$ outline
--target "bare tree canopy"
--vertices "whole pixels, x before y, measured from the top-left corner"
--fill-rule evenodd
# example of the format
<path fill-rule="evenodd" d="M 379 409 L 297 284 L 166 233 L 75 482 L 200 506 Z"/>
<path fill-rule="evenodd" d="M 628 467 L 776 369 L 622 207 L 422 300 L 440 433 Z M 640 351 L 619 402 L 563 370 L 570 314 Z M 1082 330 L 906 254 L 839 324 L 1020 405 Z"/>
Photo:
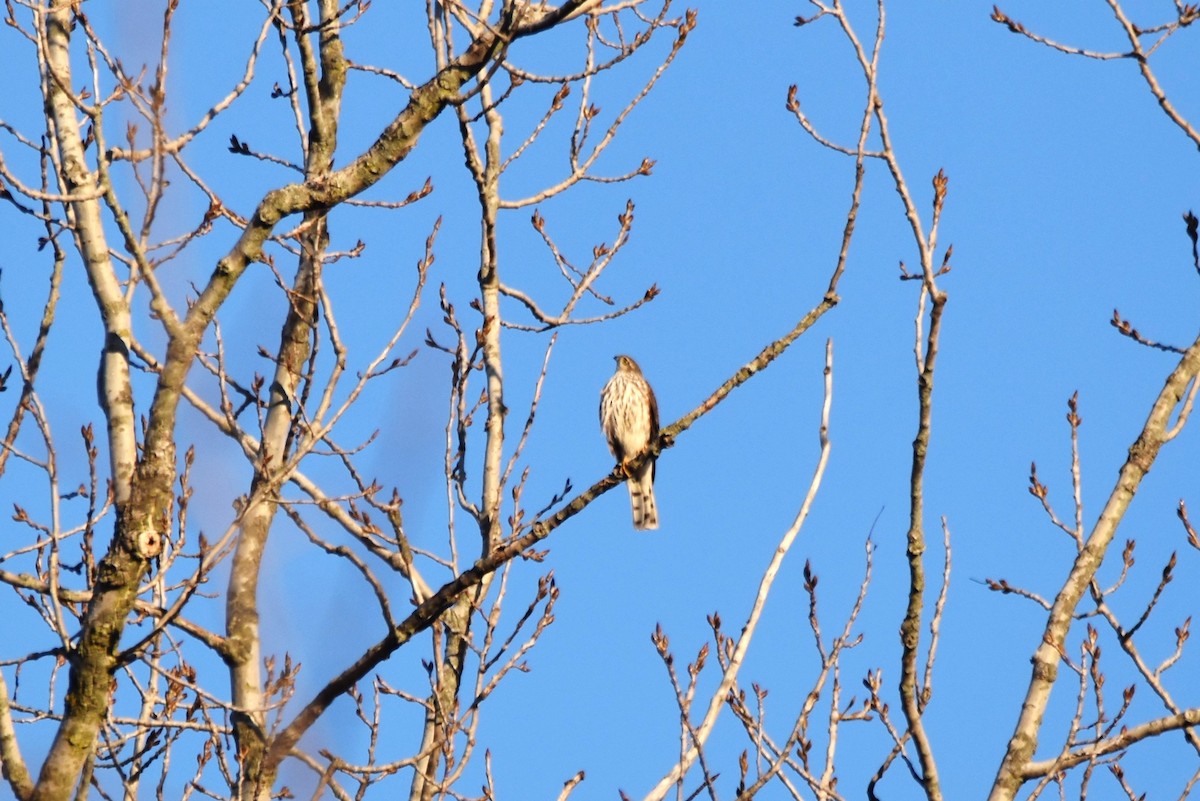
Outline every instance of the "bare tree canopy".
<path fill-rule="evenodd" d="M 1200 273 L 1200 101 L 1194 4 L 898 4 L 809 0 L 786 5 L 629 0 L 217 1 L 8 0 L 0 40 L 0 502 L 13 510 L 0 541 L 0 795 L 21 799 L 626 799 L 1189 798 L 1200 779 L 1200 696 L 1190 635 L 1200 557 L 1194 406 L 1200 373 L 1196 304 Z"/>

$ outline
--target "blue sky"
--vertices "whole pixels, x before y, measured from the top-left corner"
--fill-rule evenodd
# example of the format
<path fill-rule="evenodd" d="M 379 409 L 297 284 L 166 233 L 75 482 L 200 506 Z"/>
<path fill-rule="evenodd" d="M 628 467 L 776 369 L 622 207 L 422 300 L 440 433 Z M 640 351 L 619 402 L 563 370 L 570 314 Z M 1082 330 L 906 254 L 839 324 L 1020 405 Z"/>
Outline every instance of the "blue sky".
<path fill-rule="evenodd" d="M 1077 59 L 1035 45 L 989 20 L 991 2 L 893 3 L 882 58 L 881 90 L 904 172 L 928 222 L 931 176 L 943 168 L 951 181 L 939 241 L 955 244 L 935 402 L 927 487 L 928 531 L 945 515 L 953 535 L 954 569 L 928 720 L 949 796 L 976 797 L 988 787 L 1015 719 L 1044 617 L 1031 603 L 990 593 L 980 581 L 997 577 L 1051 596 L 1070 566 L 1074 545 L 1051 525 L 1026 489 L 1032 460 L 1061 517 L 1071 517 L 1067 397 L 1080 392 L 1084 519 L 1091 523 L 1175 358 L 1122 339 L 1108 323 L 1115 307 L 1149 337 L 1186 346 L 1194 335 L 1197 283 L 1181 213 L 1200 206 L 1200 162 L 1194 145 L 1159 111 L 1132 62 Z M 867 671 L 882 666 L 893 709 L 906 574 L 907 480 L 917 413 L 912 347 L 917 285 L 897 280 L 899 261 L 915 264 L 916 252 L 886 170 L 872 163 L 839 305 L 785 355 L 686 433 L 658 462 L 659 532 L 634 534 L 624 491 L 610 492 L 551 538 L 546 563 L 513 568 L 526 593 L 540 570 L 553 569 L 561 593 L 554 624 L 528 659 L 530 673 L 512 676 L 486 706 L 482 733 L 502 797 L 549 798 L 579 769 L 588 773 L 575 798 L 641 797 L 670 766 L 679 746 L 674 699 L 648 636 L 661 622 L 681 663 L 694 657 L 716 609 L 736 634 L 768 558 L 801 502 L 816 458 L 824 342 L 834 340 L 833 453 L 820 495 L 772 597 L 741 682 L 769 687 L 768 714 L 782 738 L 816 671 L 800 570 L 809 559 L 818 573 L 826 634 L 838 629 L 858 587 L 868 532 L 876 545 L 874 579 L 858 629 L 867 638 L 842 667 L 847 697 Z M 820 131 L 849 145 L 861 110 L 863 82 L 832 19 L 796 29 L 803 4 L 696 2 L 700 23 L 660 85 L 632 115 L 599 168 L 614 175 L 654 158 L 653 176 L 618 185 L 585 185 L 538 207 L 552 234 L 582 262 L 595 243 L 612 241 L 627 197 L 637 204 L 632 241 L 605 276 L 601 292 L 628 303 L 655 283 L 663 294 L 634 315 L 560 332 L 526 461 L 532 468 L 526 504 L 537 509 L 568 478 L 583 488 L 612 468 L 596 423 L 596 398 L 617 353 L 633 354 L 654 386 L 665 423 L 687 412 L 820 299 L 836 257 L 853 178 L 853 162 L 812 143 L 783 106 L 790 83 Z M 402 314 L 432 221 L 444 216 L 430 288 L 403 351 L 422 349 L 411 366 L 376 384 L 341 435 L 347 444 L 381 430 L 361 469 L 402 493 L 410 534 L 430 549 L 444 547 L 445 504 L 440 463 L 446 405 L 444 356 L 420 347 L 426 325 L 438 332 L 437 284 L 445 281 L 465 318 L 476 264 L 478 221 L 452 118 L 431 125 L 416 151 L 369 195 L 400 199 L 432 176 L 436 192 L 405 212 L 339 211 L 331 220 L 335 248 L 367 242 L 363 258 L 338 263 L 328 273 L 347 340 L 363 365 Z M 313 559 L 295 531 L 281 524 L 268 554 L 267 647 L 302 661 L 302 697 L 381 633 L 364 591 L 348 573 L 331 582 L 327 559 Z M 1143 649 L 1160 658 L 1173 648 L 1173 629 L 1196 609 L 1185 581 L 1199 567 L 1174 515 L 1181 496 L 1200 509 L 1193 430 L 1165 448 L 1117 538 L 1138 540 L 1136 573 L 1117 608 L 1136 617 L 1171 550 L 1180 551 L 1180 575 L 1144 633 Z M 226 152 L 228 135 L 297 158 L 286 110 L 266 96 L 283 74 L 269 45 L 258 85 L 196 143 L 193 157 L 240 213 L 291 174 Z M 244 53 L 259 9 L 182 4 L 170 109 L 181 127 L 197 117 L 241 71 L 240 57 L 213 60 L 213 41 Z M 77 426 L 98 416 L 91 393 L 98 325 L 79 265 L 71 263 L 43 390 L 58 436 L 74 449 Z M 417 5 L 379 3 L 345 36 L 349 57 L 425 79 L 430 55 Z M 225 529 L 248 474 L 244 461 L 194 415 L 184 418 L 180 440 L 212 447 L 198 462 L 193 524 L 211 534 Z M 1104 2 L 1006 3 L 1007 14 L 1048 37 L 1096 49 L 1121 49 L 1123 37 Z M 249 274 L 220 317 L 227 342 L 245 339 L 244 370 L 263 370 L 252 351 L 275 341 L 283 304 L 262 269 Z M 6 209 L 1 260 L 5 305 L 17 320 L 42 295 L 47 259 L 33 250 L 36 231 Z M 501 220 L 504 278 L 554 302 L 564 288 L 522 208 Z M 347 90 L 339 164 L 347 162 L 407 100 L 402 89 L 356 72 Z M 1176 735 L 1125 762 L 1131 783 L 1155 797 L 1177 796 L 1196 763 Z M 1195 31 L 1187 28 L 1156 53 L 1153 64 L 1177 108 L 1199 122 Z M 509 332 L 504 339 L 511 426 L 522 422 L 547 336 Z M 888 748 L 879 726 L 857 724 L 843 735 L 839 789 L 856 798 Z M 553 180 L 565 169 L 565 135 L 552 131 L 510 175 L 509 198 Z M 149 59 L 158 18 L 97 6 L 90 12 L 120 48 Z M 233 241 L 226 227 L 169 268 L 178 298 Z M 654 65 L 641 57 L 596 83 L 606 120 Z M 568 33 L 513 49 L 516 63 L 577 63 L 579 47 Z M 741 737 L 727 718 L 713 740 L 722 797 L 732 797 Z M 0 118 L 29 127 L 38 111 L 37 93 L 16 89 L 0 101 Z M 542 95 L 508 110 L 507 134 L 517 143 L 548 102 Z M 398 654 L 381 672 L 394 685 L 423 681 L 417 652 Z M 351 710 L 345 704 L 308 741 L 353 742 Z M 186 195 L 163 208 L 164 227 L 195 225 L 205 205 Z M 1074 689 L 1064 680 L 1048 717 L 1045 741 L 1057 746 Z M 33 69 L 28 48 L 0 48 L 0 65 L 25 88 Z M 1188 655 L 1167 678 L 1183 704 L 1197 663 Z M 416 735 L 401 716 L 387 748 L 400 757 Z M 34 491 L 13 470 L 0 491 L 9 503 Z M 897 772 L 885 797 L 916 798 L 916 788 Z M 1130 721 L 1161 714 L 1144 687 Z M 1146 25 L 1168 20 L 1172 3 L 1145 5 Z M 1110 640 L 1113 688 L 1130 681 Z M 31 613 L 13 612 L 17 632 L 38 631 Z M 860 32 L 869 37 L 871 9 L 861 5 Z M 1097 798 L 1120 791 L 1103 775 Z"/>

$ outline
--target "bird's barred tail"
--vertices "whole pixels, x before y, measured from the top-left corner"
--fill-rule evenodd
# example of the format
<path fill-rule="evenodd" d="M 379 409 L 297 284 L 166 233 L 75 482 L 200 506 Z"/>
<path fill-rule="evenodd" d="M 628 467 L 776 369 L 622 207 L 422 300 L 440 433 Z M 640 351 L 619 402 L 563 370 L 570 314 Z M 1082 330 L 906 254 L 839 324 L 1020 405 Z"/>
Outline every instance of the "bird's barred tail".
<path fill-rule="evenodd" d="M 627 482 L 632 510 L 633 523 L 635 530 L 653 530 L 658 528 L 658 518 L 652 477 L 648 476 L 644 480 L 631 479 Z"/>

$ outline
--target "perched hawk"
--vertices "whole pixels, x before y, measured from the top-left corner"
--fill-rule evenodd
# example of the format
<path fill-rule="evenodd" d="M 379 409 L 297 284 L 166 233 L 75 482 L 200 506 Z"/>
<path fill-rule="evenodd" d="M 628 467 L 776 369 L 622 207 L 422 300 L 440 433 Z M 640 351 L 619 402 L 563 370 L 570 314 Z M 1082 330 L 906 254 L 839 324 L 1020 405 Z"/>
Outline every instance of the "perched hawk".
<path fill-rule="evenodd" d="M 635 361 L 625 354 L 614 357 L 617 366 L 616 372 L 602 390 L 599 411 L 601 427 L 613 455 L 628 476 L 627 485 L 630 496 L 634 529 L 649 530 L 658 528 L 658 519 L 653 489 L 655 460 L 650 458 L 634 472 L 629 472 L 627 462 L 642 451 L 659 434 L 659 418 L 656 400 L 652 390 Z"/>

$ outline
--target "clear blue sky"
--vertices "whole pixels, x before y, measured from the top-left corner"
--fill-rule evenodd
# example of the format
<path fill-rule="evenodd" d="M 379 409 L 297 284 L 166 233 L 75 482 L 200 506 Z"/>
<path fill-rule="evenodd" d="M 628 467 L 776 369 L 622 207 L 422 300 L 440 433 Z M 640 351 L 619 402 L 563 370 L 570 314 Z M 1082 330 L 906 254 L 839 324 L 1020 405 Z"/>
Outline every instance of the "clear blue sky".
<path fill-rule="evenodd" d="M 881 86 L 903 168 L 928 222 L 931 176 L 943 168 L 951 182 L 939 241 L 955 246 L 939 371 L 927 484 L 928 530 L 944 515 L 953 534 L 954 572 L 928 719 L 949 797 L 974 798 L 987 790 L 1015 720 L 1044 617 L 1031 603 L 990 593 L 980 581 L 991 576 L 1052 596 L 1074 551 L 1025 489 L 1033 460 L 1062 518 L 1071 518 L 1067 398 L 1080 391 L 1085 521 L 1092 522 L 1175 357 L 1135 346 L 1108 325 L 1114 307 L 1149 337 L 1185 346 L 1195 334 L 1198 284 L 1180 214 L 1200 205 L 1200 153 L 1158 109 L 1131 62 L 1076 59 L 1037 46 L 990 21 L 991 2 L 892 3 Z M 588 777 L 574 798 L 640 797 L 670 766 L 679 747 L 674 699 L 648 636 L 661 622 L 682 666 L 708 637 L 705 616 L 717 609 L 736 635 L 768 558 L 802 500 L 816 457 L 824 341 L 834 340 L 833 454 L 817 504 L 778 582 L 741 682 L 769 687 L 768 716 L 782 739 L 816 671 L 800 572 L 807 558 L 818 572 L 826 636 L 837 630 L 861 579 L 863 543 L 874 522 L 875 578 L 858 629 L 866 638 L 841 670 L 847 699 L 869 669 L 880 667 L 897 715 L 898 632 L 906 591 L 907 480 L 917 413 L 912 347 L 917 285 L 897 280 L 899 263 L 917 257 L 887 171 L 872 163 L 840 304 L 783 357 L 694 426 L 658 463 L 659 532 L 634 534 L 624 491 L 612 491 L 552 537 L 547 562 L 562 592 L 553 624 L 527 662 L 486 705 L 482 731 L 502 798 L 549 798 L 579 769 Z M 584 488 L 613 466 L 596 424 L 596 398 L 618 352 L 634 355 L 655 387 L 665 424 L 681 416 L 821 299 L 836 256 L 853 178 L 853 162 L 812 143 L 783 106 L 790 83 L 821 132 L 851 144 L 862 103 L 862 80 L 832 19 L 796 29 L 803 4 L 695 1 L 700 23 L 661 84 L 630 118 L 600 168 L 614 175 L 654 158 L 654 176 L 619 185 L 586 185 L 539 207 L 552 233 L 583 263 L 593 244 L 612 241 L 627 197 L 637 203 L 632 242 L 606 274 L 601 292 L 628 303 L 656 283 L 663 294 L 642 310 L 608 325 L 566 329 L 559 335 L 527 459 L 532 468 L 525 504 L 538 509 L 567 478 Z M 370 195 L 399 199 L 433 176 L 435 194 L 402 213 L 336 212 L 331 223 L 335 248 L 367 242 L 363 258 L 330 267 L 329 279 L 356 365 L 363 365 L 402 313 L 432 220 L 444 214 L 430 286 L 404 351 L 422 348 L 414 364 L 375 387 L 341 437 L 348 445 L 381 428 L 361 470 L 401 490 L 409 533 L 427 548 L 443 550 L 445 498 L 440 478 L 446 359 L 420 345 L 426 325 L 439 332 L 436 285 L 445 281 L 464 320 L 476 265 L 478 221 L 452 118 L 432 124 L 417 150 Z M 349 573 L 330 587 L 327 568 L 285 523 L 272 539 L 264 622 L 269 648 L 301 660 L 303 697 L 381 633 L 370 597 Z M 1200 509 L 1194 429 L 1165 448 L 1117 539 L 1138 539 L 1136 575 L 1119 611 L 1136 617 L 1171 550 L 1180 550 L 1180 574 L 1144 634 L 1143 649 L 1161 659 L 1196 602 L 1187 579 L 1200 567 L 1174 516 L 1181 496 Z M 170 110 L 179 126 L 191 123 L 236 77 L 251 37 L 257 4 L 181 4 Z M 241 214 L 290 173 L 226 153 L 229 134 L 298 159 L 287 111 L 267 96 L 281 65 L 269 45 L 259 85 L 196 144 L 194 157 Z M 58 435 L 74 457 L 77 426 L 99 418 L 92 395 L 98 325 L 80 268 L 72 261 L 43 391 Z M 429 74 L 422 4 L 376 2 L 365 23 L 346 32 L 347 56 L 422 80 Z M 1122 35 L 1104 2 L 1023 2 L 1002 5 L 1013 18 L 1050 37 L 1098 50 L 1122 49 Z M 265 269 L 248 276 L 220 317 L 227 343 L 246 338 L 245 371 L 265 369 L 253 347 L 274 347 L 283 305 Z M 221 442 L 197 462 L 193 525 L 213 535 L 227 526 L 248 472 L 241 457 Z M 17 318 L 42 295 L 47 258 L 33 250 L 37 231 L 5 208 L 0 261 L 5 307 Z M 406 92 L 357 72 L 348 86 L 339 165 L 349 160 L 406 101 Z M 563 289 L 523 210 L 509 213 L 500 230 L 505 280 L 554 299 Z M 1175 797 L 1197 762 L 1174 734 L 1147 759 L 1125 762 L 1131 785 L 1156 797 Z M 1200 123 L 1195 31 L 1187 29 L 1164 46 L 1153 62 L 1178 109 Z M 129 65 L 151 57 L 159 14 L 133 14 L 129 3 L 88 7 Z M 512 331 L 504 338 L 512 432 L 522 423 L 546 338 Z M 0 46 L 7 90 L 0 117 L 30 131 L 39 108 L 28 47 Z M 888 746 L 878 725 L 844 729 L 839 790 L 857 799 Z M 566 137 L 548 135 L 511 175 L 511 198 L 558 177 L 565 170 Z M 227 227 L 171 267 L 166 280 L 178 298 L 233 241 Z M 653 64 L 639 57 L 596 85 L 605 121 L 635 89 Z M 742 737 L 727 718 L 712 741 L 722 797 L 732 797 Z M 566 33 L 547 46 L 518 44 L 513 60 L 574 65 L 581 50 Z M 409 649 L 382 668 L 389 683 L 421 689 L 423 650 Z M 347 744 L 359 732 L 345 703 L 305 741 Z M 164 226 L 194 226 L 205 208 L 194 196 L 163 207 Z M 542 97 L 508 111 L 509 140 L 517 142 L 547 104 Z M 1064 679 L 1043 734 L 1049 743 L 1064 729 L 1074 687 Z M 1194 706 L 1194 656 L 1167 676 L 1181 703 Z M 400 722 L 386 746 L 396 758 L 414 745 L 415 729 Z M 180 443 L 211 444 L 212 431 L 189 415 Z M 880 793 L 891 800 L 917 796 L 899 770 Z M 1108 644 L 1112 689 L 1130 681 L 1115 644 Z M 1129 723 L 1162 714 L 1143 687 Z M 0 506 L 33 491 L 6 475 Z M 540 566 L 520 564 L 513 571 L 528 592 Z M 1098 775 L 1094 798 L 1116 797 L 1117 785 Z M 1171 2 L 1147 9 L 1146 24 L 1168 20 Z M 0 629 L 38 622 L 22 610 Z M 209 686 L 224 692 L 219 666 L 210 666 Z"/>

